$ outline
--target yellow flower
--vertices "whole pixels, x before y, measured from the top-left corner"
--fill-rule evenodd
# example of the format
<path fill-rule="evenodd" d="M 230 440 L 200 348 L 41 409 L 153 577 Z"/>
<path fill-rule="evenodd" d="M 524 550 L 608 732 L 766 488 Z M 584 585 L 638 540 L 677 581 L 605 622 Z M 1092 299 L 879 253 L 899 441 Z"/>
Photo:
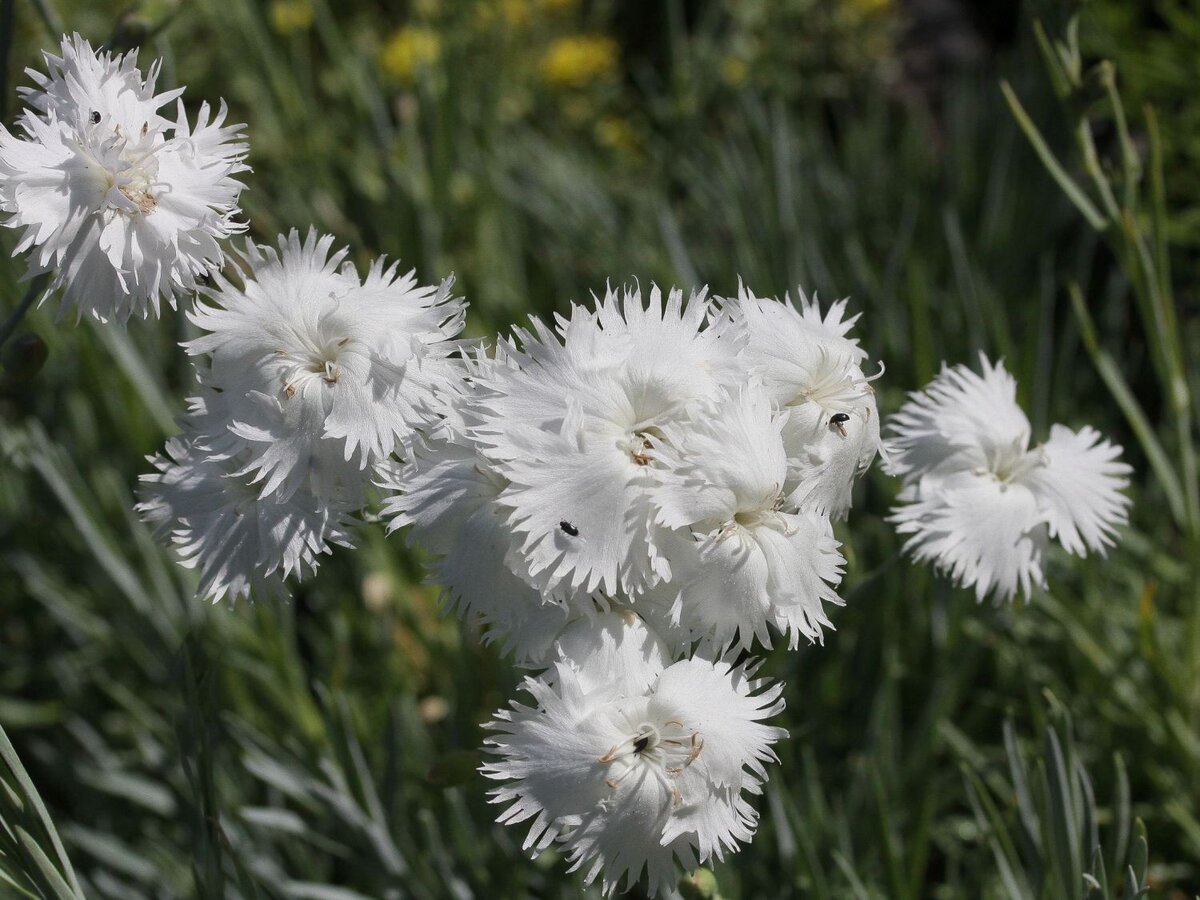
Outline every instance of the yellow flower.
<path fill-rule="evenodd" d="M 298 31 L 306 30 L 312 26 L 314 19 L 314 13 L 309 0 L 273 0 L 269 8 L 269 15 L 272 28 L 279 34 L 286 35 Z"/>
<path fill-rule="evenodd" d="M 608 116 L 599 120 L 595 127 L 595 134 L 598 141 L 603 145 L 619 152 L 630 154 L 635 153 L 638 148 L 638 140 L 635 130 L 627 119 L 617 116 Z"/>
<path fill-rule="evenodd" d="M 541 59 L 540 68 L 544 80 L 555 86 L 572 88 L 584 86 L 593 81 L 611 77 L 616 73 L 618 64 L 618 48 L 616 42 L 607 37 L 598 35 L 577 35 L 557 39 L 549 47 Z"/>
<path fill-rule="evenodd" d="M 441 48 L 440 38 L 434 30 L 420 26 L 408 26 L 397 31 L 387 42 L 380 53 L 379 64 L 385 74 L 401 81 L 412 82 L 419 71 L 434 63 L 440 58 Z"/>
<path fill-rule="evenodd" d="M 853 16 L 864 19 L 873 17 L 887 12 L 892 6 L 891 0 L 843 0 L 844 8 Z"/>
<path fill-rule="evenodd" d="M 721 74 L 724 81 L 732 87 L 740 87 L 746 83 L 749 73 L 749 68 L 745 60 L 734 56 L 726 56 L 721 63 Z"/>

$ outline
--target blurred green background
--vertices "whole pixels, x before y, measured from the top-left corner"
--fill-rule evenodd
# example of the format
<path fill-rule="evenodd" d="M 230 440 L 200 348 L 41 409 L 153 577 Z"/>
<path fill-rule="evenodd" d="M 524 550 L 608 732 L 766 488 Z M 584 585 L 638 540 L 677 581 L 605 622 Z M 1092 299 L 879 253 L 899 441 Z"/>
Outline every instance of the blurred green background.
<path fill-rule="evenodd" d="M 1132 525 L 1109 560 L 1051 557 L 1048 591 L 1027 604 L 987 606 L 906 562 L 884 517 L 896 488 L 879 470 L 866 478 L 842 536 L 850 565 L 827 645 L 770 653 L 764 672 L 787 681 L 789 740 L 759 806 L 763 819 L 754 845 L 714 868 L 726 898 L 1083 897 L 1093 829 L 1102 841 L 1112 897 L 1140 817 L 1149 833 L 1151 895 L 1182 900 L 1200 889 L 1200 543 L 1179 517 L 1088 352 L 1066 286 L 1079 283 L 1098 338 L 1169 454 L 1183 453 L 1195 432 L 1174 430 L 1131 292 L 1128 261 L 1111 253 L 1056 187 L 1018 127 L 998 87 L 1005 78 L 1073 174 L 1074 114 L 1096 112 L 1099 155 L 1109 161 L 1120 134 L 1094 97 L 1057 98 L 1032 39 L 1035 18 L 1055 37 L 1079 11 L 1085 57 L 1115 62 L 1137 149 L 1149 153 L 1142 103 L 1155 105 L 1162 132 L 1163 259 L 1173 262 L 1177 339 L 1195 369 L 1200 183 L 1200 11 L 1188 0 L 1061 2 L 929 0 L 341 0 L 15 0 L 3 111 L 11 125 L 23 74 L 62 28 L 163 61 L 163 85 L 188 84 L 187 103 L 225 98 L 252 141 L 244 204 L 256 238 L 312 223 L 349 244 L 360 264 L 383 252 L 412 264 L 426 283 L 453 272 L 470 303 L 469 332 L 484 336 L 631 278 L 734 292 L 739 275 L 762 296 L 803 288 L 829 301 L 849 295 L 865 348 L 888 365 L 878 404 L 886 416 L 946 362 L 972 362 L 979 350 L 1007 359 L 1039 439 L 1053 422 L 1094 425 L 1125 446 L 1134 475 Z M 520 830 L 497 827 L 475 767 L 483 720 L 512 696 L 520 674 L 439 609 L 438 594 L 400 538 L 369 525 L 356 552 L 338 552 L 288 605 L 203 606 L 191 599 L 191 583 L 131 513 L 136 479 L 169 434 L 191 385 L 182 315 L 120 329 L 55 323 L 44 309 L 26 321 L 50 351 L 36 375 L 10 356 L 0 399 L 0 720 L 63 839 L 60 857 L 40 816 L 24 845 L 13 824 L 37 810 L 9 755 L 0 769 L 0 896 L 56 895 L 31 845 L 71 862 L 87 897 L 438 898 L 570 898 L 586 893 L 553 852 L 525 861 Z M 19 263 L 0 262 L 0 310 L 17 306 Z"/>

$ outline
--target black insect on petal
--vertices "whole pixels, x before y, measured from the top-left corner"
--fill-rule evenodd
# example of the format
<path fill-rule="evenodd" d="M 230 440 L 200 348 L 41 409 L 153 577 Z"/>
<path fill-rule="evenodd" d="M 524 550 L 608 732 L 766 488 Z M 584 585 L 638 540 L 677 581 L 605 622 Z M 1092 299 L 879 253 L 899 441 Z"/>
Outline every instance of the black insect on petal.
<path fill-rule="evenodd" d="M 95 125 L 100 123 L 102 117 L 100 111 L 92 111 L 90 115 L 90 120 L 91 124 Z"/>
<path fill-rule="evenodd" d="M 562 531 L 568 535 L 574 537 L 579 535 L 579 531 L 574 525 L 567 521 L 563 520 L 559 524 Z"/>
<path fill-rule="evenodd" d="M 831 418 L 831 423 L 836 425 L 843 424 L 849 421 L 850 417 L 847 413 L 836 413 Z"/>

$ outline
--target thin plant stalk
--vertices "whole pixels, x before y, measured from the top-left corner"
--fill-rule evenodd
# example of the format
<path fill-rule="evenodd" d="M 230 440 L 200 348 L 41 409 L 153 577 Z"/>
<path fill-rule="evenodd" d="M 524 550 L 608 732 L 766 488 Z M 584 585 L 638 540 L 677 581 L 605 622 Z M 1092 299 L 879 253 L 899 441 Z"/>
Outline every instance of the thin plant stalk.
<path fill-rule="evenodd" d="M 0 347 L 2 347 L 15 332 L 32 306 L 41 294 L 43 279 L 38 279 L 30 284 L 17 307 L 5 320 L 0 326 Z"/>

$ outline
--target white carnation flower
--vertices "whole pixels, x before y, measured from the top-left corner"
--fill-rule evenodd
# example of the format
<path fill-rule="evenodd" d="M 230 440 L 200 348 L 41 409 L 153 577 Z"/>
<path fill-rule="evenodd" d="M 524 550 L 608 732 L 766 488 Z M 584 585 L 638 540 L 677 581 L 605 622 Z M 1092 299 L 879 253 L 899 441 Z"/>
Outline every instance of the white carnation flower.
<path fill-rule="evenodd" d="M 331 545 L 351 546 L 350 528 L 353 523 L 348 510 L 330 505 L 300 491 L 287 498 L 261 498 L 255 486 L 210 452 L 187 439 L 171 439 L 163 455 L 149 458 L 158 471 L 141 476 L 139 514 L 156 528 L 156 536 L 174 546 L 184 566 L 199 570 L 198 596 L 217 602 L 224 597 L 262 599 L 286 595 L 284 580 L 316 571 L 319 555 L 331 551 Z"/>
<path fill-rule="evenodd" d="M 62 287 L 60 315 L 72 306 L 103 321 L 158 315 L 162 300 L 174 306 L 178 295 L 195 291 L 198 279 L 223 265 L 221 241 L 246 229 L 237 219 L 241 184 L 233 176 L 248 169 L 243 162 L 247 151 L 240 125 L 225 126 L 225 105 L 214 115 L 204 103 L 192 128 L 178 98 L 183 90 L 155 94 L 157 62 L 144 79 L 136 66 L 136 55 L 97 54 L 88 42 L 76 35 L 62 40 L 62 57 L 46 54 L 48 75 L 30 71 L 38 87 L 22 90 L 30 108 L 20 117 L 20 137 L 0 127 L 0 207 L 6 226 L 24 230 L 15 252 L 29 252 L 29 276 L 53 272 L 47 295 Z M 174 119 L 165 118 L 158 110 L 176 100 Z"/>
<path fill-rule="evenodd" d="M 991 593 L 1006 600 L 1019 591 L 1029 597 L 1034 585 L 1044 586 L 1043 560 L 1048 538 L 1057 538 L 1070 553 L 1105 552 L 1113 543 L 1116 528 L 1126 521 L 1129 499 L 1121 493 L 1131 468 L 1117 460 L 1121 451 L 1088 426 L 1077 432 L 1056 424 L 1048 441 L 1031 449 L 1031 427 L 1016 401 L 1016 382 L 1000 363 L 993 365 L 981 356 L 982 376 L 961 365 L 946 369 L 921 392 L 914 393 L 890 422 L 890 466 L 905 482 L 892 517 L 899 533 L 911 535 L 905 546 L 918 561 L 931 562 L 964 585 L 973 585 L 979 600 Z"/>
<path fill-rule="evenodd" d="M 684 302 L 681 291 L 672 291 L 665 300 L 656 286 L 645 303 L 639 290 L 609 291 L 593 312 L 575 306 L 569 319 L 560 319 L 557 334 L 535 319 L 532 332 L 518 330 L 520 348 L 510 350 L 514 365 L 497 368 L 470 411 L 478 422 L 470 435 L 508 483 L 499 500 L 510 509 L 509 524 L 518 537 L 530 579 L 545 590 L 584 595 L 600 590 L 610 595 L 636 593 L 671 575 L 669 565 L 660 548 L 663 538 L 651 501 L 656 475 L 652 462 L 664 427 L 698 400 L 715 396 L 736 365 L 736 346 L 731 334 L 705 326 L 711 307 L 702 292 Z"/>
<path fill-rule="evenodd" d="M 383 259 L 376 260 L 363 280 L 341 250 L 330 254 L 333 238 L 310 231 L 303 243 L 295 230 L 279 239 L 279 250 L 249 243 L 243 255 L 249 273 L 240 287 L 219 276 L 190 318 L 207 333 L 186 345 L 192 354 L 212 354 L 207 383 L 222 393 L 229 433 L 250 456 L 246 469 L 266 494 L 287 495 L 308 486 L 324 497 L 329 487 L 323 480 L 313 483 L 314 472 L 338 471 L 338 461 L 359 471 L 383 459 L 412 436 L 414 428 L 428 421 L 435 386 L 461 377 L 457 363 L 448 357 L 459 346 L 451 339 L 463 327 L 464 303 L 450 297 L 451 278 L 436 287 L 419 286 L 413 274 L 398 276 L 396 263 L 386 268 Z"/>
<path fill-rule="evenodd" d="M 798 310 L 786 296 L 784 302 L 757 297 L 742 285 L 737 298 L 725 301 L 725 314 L 745 336 L 742 363 L 761 379 L 763 387 L 784 414 L 783 437 L 791 465 L 785 491 L 792 507 L 841 519 L 851 506 L 851 489 L 856 478 L 869 467 L 880 446 L 879 422 L 873 390 L 861 367 L 867 355 L 848 334 L 859 316 L 844 318 L 846 301 L 835 302 L 822 317 L 817 303 L 801 294 Z"/>
<path fill-rule="evenodd" d="M 539 852 L 556 840 L 563 842 L 573 870 L 583 868 L 588 884 L 599 877 L 606 895 L 637 881 L 644 870 L 653 896 L 674 886 L 676 860 L 688 870 L 751 839 L 758 818 L 744 794 L 761 792 L 766 763 L 775 759 L 770 745 L 787 733 L 761 721 L 782 711 L 781 687 L 750 680 L 744 670 L 692 658 L 665 668 L 648 694 L 633 697 L 605 687 L 584 691 L 574 668 L 558 665 L 553 684 L 530 678 L 524 683 L 537 705 L 517 704 L 496 714 L 488 747 L 499 758 L 481 767 L 487 777 L 507 782 L 493 791 L 493 802 L 509 804 L 497 820 L 510 825 L 533 820 L 524 847 Z"/>
<path fill-rule="evenodd" d="M 784 511 L 788 461 L 782 438 L 786 419 L 777 413 L 769 397 L 756 387 L 696 408 L 688 419 L 664 429 L 662 486 L 655 495 L 662 523 L 672 528 L 687 528 L 697 537 L 691 552 L 673 555 L 681 621 L 698 637 L 720 649 L 730 644 L 747 648 L 755 637 L 770 647 L 769 623 L 783 631 L 794 648 L 802 637 L 819 641 L 824 627 L 831 627 L 823 604 L 842 604 L 835 590 L 844 564 L 828 518 L 814 513 Z"/>
<path fill-rule="evenodd" d="M 382 513 L 389 521 L 389 532 L 407 525 L 409 542 L 418 545 L 434 557 L 431 565 L 433 580 L 443 586 L 448 605 L 466 619 L 476 618 L 483 624 L 485 641 L 496 641 L 521 664 L 543 663 L 572 614 L 568 606 L 544 596 L 512 571 L 508 562 L 514 537 L 505 522 L 506 511 L 497 502 L 505 483 L 474 450 L 444 437 L 416 446 L 408 463 L 380 468 L 381 486 L 395 493 L 384 502 Z"/>
<path fill-rule="evenodd" d="M 585 693 L 604 688 L 626 695 L 642 695 L 653 685 L 671 658 L 670 650 L 663 640 L 646 621 L 630 608 L 624 607 L 577 619 L 566 627 L 555 643 L 555 649 L 559 662 L 571 668 L 576 674 L 579 688 Z M 552 677 L 556 670 L 552 668 L 545 674 Z"/>

